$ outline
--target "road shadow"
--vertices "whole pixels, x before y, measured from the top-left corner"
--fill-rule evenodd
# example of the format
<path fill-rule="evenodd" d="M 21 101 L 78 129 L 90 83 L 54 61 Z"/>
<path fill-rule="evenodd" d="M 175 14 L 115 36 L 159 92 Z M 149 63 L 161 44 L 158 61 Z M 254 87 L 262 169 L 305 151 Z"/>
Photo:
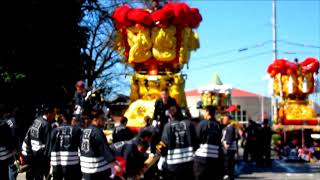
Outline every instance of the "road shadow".
<path fill-rule="evenodd" d="M 267 167 L 261 167 L 254 164 L 256 163 L 248 163 L 241 161 L 237 163 L 237 168 L 238 175 L 248 174 L 259 173 L 308 173 L 319 172 L 320 167 L 319 163 L 318 165 L 301 162 L 288 162 L 280 160 L 273 160 L 271 166 Z M 256 178 L 259 179 L 259 178 L 260 177 Z"/>
<path fill-rule="evenodd" d="M 237 180 L 240 179 L 251 180 L 255 180 L 264 179 L 264 177 L 238 177 L 236 178 Z"/>

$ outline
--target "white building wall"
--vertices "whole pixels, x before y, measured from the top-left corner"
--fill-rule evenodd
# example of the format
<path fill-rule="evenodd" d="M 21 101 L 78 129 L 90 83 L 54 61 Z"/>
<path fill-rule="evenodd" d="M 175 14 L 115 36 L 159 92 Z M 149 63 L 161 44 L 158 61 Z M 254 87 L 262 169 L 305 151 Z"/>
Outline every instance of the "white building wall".
<path fill-rule="evenodd" d="M 240 105 L 242 111 L 245 110 L 247 114 L 247 119 L 250 118 L 253 120 L 258 121 L 261 119 L 261 112 L 262 98 L 260 97 L 232 97 L 232 104 L 236 105 Z M 189 109 L 193 117 L 198 117 L 199 115 L 199 110 L 195 108 L 197 107 L 197 102 L 200 101 L 200 96 L 187 96 L 187 100 Z M 264 106 L 264 110 L 267 114 L 271 114 L 271 98 L 267 97 L 264 97 L 263 102 Z"/>

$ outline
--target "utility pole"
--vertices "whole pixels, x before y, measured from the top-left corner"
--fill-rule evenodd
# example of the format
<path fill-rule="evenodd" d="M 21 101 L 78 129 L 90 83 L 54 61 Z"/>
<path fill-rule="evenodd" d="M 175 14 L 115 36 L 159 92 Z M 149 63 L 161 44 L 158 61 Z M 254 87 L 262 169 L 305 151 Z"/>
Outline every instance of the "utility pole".
<path fill-rule="evenodd" d="M 277 31 L 276 27 L 277 23 L 276 22 L 276 0 L 272 0 L 272 24 L 273 42 L 273 61 L 277 59 Z M 276 120 L 278 118 L 276 112 L 275 113 L 274 108 L 278 109 L 277 108 L 277 104 L 276 99 L 274 95 L 275 94 L 272 94 L 271 101 L 271 120 Z"/>
<path fill-rule="evenodd" d="M 264 116 L 264 97 L 265 96 L 261 95 L 261 122 L 263 122 L 264 118 L 268 118 Z"/>
<path fill-rule="evenodd" d="M 277 59 L 277 32 L 276 25 L 277 27 L 276 16 L 276 0 L 272 0 L 272 24 L 273 40 L 273 60 Z"/>

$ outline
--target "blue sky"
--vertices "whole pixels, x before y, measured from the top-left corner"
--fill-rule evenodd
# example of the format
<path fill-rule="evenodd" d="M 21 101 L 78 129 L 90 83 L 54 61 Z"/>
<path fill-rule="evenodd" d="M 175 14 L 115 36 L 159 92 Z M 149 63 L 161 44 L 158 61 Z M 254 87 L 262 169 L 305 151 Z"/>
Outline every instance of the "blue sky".
<path fill-rule="evenodd" d="M 185 68 L 182 72 L 187 74 L 188 78 L 186 82 L 186 90 L 194 89 L 202 85 L 209 84 L 212 80 L 212 73 L 217 72 L 224 83 L 232 84 L 235 87 L 264 95 L 268 94 L 268 82 L 261 79 L 265 74 L 267 66 L 272 62 L 272 4 L 271 0 L 259 0 L 235 1 L 227 0 L 223 1 L 207 0 L 188 0 L 187 3 L 191 6 L 199 8 L 203 18 L 199 28 L 195 31 L 199 32 L 201 48 L 192 53 L 191 59 L 189 65 L 189 69 Z M 320 0 L 302 0 L 300 1 L 278 0 L 277 5 L 277 15 L 278 37 L 279 40 L 294 42 L 302 44 L 320 46 Z M 291 45 L 284 42 L 278 42 L 279 58 L 286 58 L 290 60 L 297 58 L 301 60 L 309 56 L 320 58 L 320 49 Z M 248 48 L 246 51 L 238 52 L 241 48 Z"/>

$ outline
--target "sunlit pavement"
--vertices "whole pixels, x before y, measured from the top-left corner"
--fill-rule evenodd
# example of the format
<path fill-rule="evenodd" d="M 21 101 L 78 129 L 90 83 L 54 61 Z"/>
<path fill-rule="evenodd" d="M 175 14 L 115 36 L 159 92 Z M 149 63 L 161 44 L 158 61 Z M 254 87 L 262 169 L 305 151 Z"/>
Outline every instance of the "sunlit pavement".
<path fill-rule="evenodd" d="M 297 163 L 287 162 L 279 160 L 274 160 L 272 164 L 272 167 L 266 168 L 258 168 L 253 165 L 243 163 L 239 166 L 240 174 L 238 178 L 236 179 L 259 180 L 320 180 L 320 164 Z"/>
<path fill-rule="evenodd" d="M 298 163 L 288 163 L 284 161 L 278 160 L 274 160 L 272 164 L 272 167 L 264 168 L 258 168 L 256 167 L 252 164 L 247 164 L 243 162 L 239 163 L 238 170 L 240 174 L 236 179 L 239 180 L 320 180 L 320 164 Z M 25 180 L 25 173 L 21 174 L 20 173 L 17 179 L 20 180 Z"/>

